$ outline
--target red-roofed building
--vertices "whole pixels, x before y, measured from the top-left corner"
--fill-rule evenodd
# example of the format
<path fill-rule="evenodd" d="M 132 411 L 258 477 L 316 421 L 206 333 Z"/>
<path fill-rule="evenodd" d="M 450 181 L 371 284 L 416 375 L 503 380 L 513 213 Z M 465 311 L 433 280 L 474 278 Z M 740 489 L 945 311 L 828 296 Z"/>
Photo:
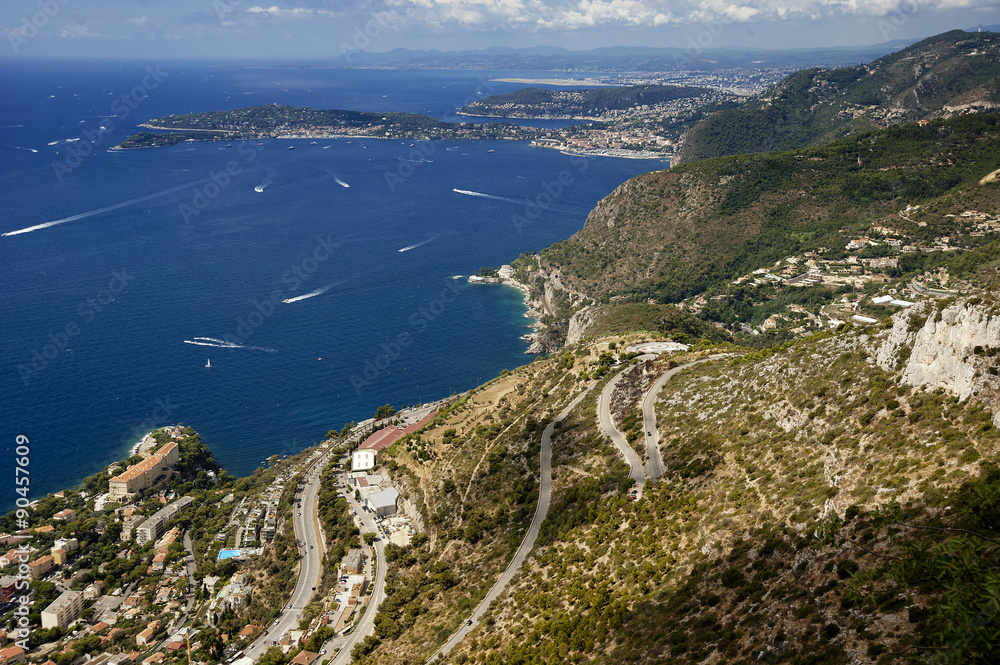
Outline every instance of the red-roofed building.
<path fill-rule="evenodd" d="M 318 653 L 302 650 L 290 662 L 290 665 L 311 665 L 319 655 Z"/>
<path fill-rule="evenodd" d="M 359 450 L 368 449 L 373 449 L 377 451 L 383 450 L 391 445 L 397 440 L 406 434 L 415 432 L 426 425 L 438 414 L 436 410 L 430 413 L 418 422 L 405 427 L 393 426 L 384 428 L 372 434 L 359 446 Z"/>
<path fill-rule="evenodd" d="M 352 456 L 352 469 L 357 471 L 368 470 L 374 467 L 374 453 L 385 449 L 407 434 L 415 432 L 428 424 L 437 413 L 436 409 L 430 413 L 418 422 L 405 427 L 399 426 L 391 426 L 383 428 L 372 434 L 362 443 Z"/>
<path fill-rule="evenodd" d="M 242 637 L 247 637 L 261 631 L 262 627 L 258 625 L 253 624 L 249 624 L 242 629 L 239 634 Z"/>
<path fill-rule="evenodd" d="M 16 663 L 21 663 L 25 662 L 25 650 L 19 646 L 13 645 L 0 650 L 0 665 L 6 665 Z"/>

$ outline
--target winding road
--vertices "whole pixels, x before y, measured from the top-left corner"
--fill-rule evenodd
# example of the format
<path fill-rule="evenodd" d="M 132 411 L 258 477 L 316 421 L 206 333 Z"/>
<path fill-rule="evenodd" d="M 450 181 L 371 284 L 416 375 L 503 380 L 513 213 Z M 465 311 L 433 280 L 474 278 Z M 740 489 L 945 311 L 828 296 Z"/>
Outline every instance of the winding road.
<path fill-rule="evenodd" d="M 262 656 L 278 637 L 298 626 L 301 613 L 309 603 L 321 579 L 322 571 L 323 540 L 320 534 L 317 500 L 322 470 L 329 461 L 330 453 L 325 450 L 303 474 L 303 487 L 296 496 L 301 501 L 301 505 L 293 505 L 293 531 L 298 544 L 301 558 L 298 579 L 289 602 L 282 610 L 278 617 L 244 652 L 245 657 L 255 660 Z"/>
<path fill-rule="evenodd" d="M 610 401 L 612 392 L 625 373 L 631 369 L 631 365 L 620 372 L 612 379 L 606 385 L 600 396 L 598 404 L 598 418 L 599 424 L 606 436 L 610 437 L 630 468 L 630 478 L 635 482 L 635 488 L 641 491 L 646 479 L 642 461 L 627 440 L 625 436 L 614 423 L 610 411 Z"/>
<path fill-rule="evenodd" d="M 378 608 L 385 596 L 385 587 L 387 568 L 385 560 L 383 539 L 381 535 L 373 544 L 376 553 L 375 562 L 375 579 L 372 592 L 365 606 L 364 615 L 350 633 L 342 638 L 334 638 L 324 645 L 323 649 L 329 651 L 332 646 L 337 646 L 340 650 L 334 658 L 330 661 L 331 665 L 344 665 L 351 661 L 351 653 L 355 644 L 374 632 L 374 623 Z M 373 515 L 359 505 L 347 489 L 342 489 L 342 493 L 352 507 L 360 522 L 360 530 L 362 534 L 372 532 L 379 534 Z"/>
<path fill-rule="evenodd" d="M 534 546 L 549 509 L 551 500 L 551 440 L 556 423 L 564 419 L 582 400 L 595 384 L 591 384 L 566 407 L 544 430 L 541 440 L 540 463 L 540 484 L 538 500 L 533 518 L 520 546 L 504 572 L 473 612 L 469 620 L 460 627 L 426 662 L 429 663 L 448 653 L 463 640 L 468 633 L 476 626 L 493 601 L 499 597 L 513 578 Z"/>

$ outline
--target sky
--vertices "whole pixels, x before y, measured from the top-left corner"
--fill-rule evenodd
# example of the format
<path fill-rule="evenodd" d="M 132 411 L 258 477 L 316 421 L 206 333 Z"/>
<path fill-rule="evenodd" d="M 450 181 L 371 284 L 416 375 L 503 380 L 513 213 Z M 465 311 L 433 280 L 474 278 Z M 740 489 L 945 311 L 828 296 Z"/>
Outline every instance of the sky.
<path fill-rule="evenodd" d="M 573 50 L 622 45 L 686 47 L 692 39 L 718 47 L 779 49 L 818 46 L 860 46 L 895 40 L 915 40 L 951 29 L 1000 24 L 1000 0 L 637 0 L 48 0 L 2 0 L 0 23 L 5 43 L 0 46 L 0 58 L 60 57 L 148 57 L 317 60 L 333 57 L 354 49 L 380 53 L 394 48 L 456 50 L 501 47 L 557 46 Z"/>

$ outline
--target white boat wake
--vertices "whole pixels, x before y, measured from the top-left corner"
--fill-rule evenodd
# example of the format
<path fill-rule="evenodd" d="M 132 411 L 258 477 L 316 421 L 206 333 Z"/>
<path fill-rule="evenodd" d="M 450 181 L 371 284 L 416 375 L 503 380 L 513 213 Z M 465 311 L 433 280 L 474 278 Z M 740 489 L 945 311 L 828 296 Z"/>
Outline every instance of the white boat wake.
<path fill-rule="evenodd" d="M 351 186 L 345 182 L 338 177 L 334 176 L 335 181 L 340 185 L 343 187 L 348 188 Z"/>
<path fill-rule="evenodd" d="M 470 196 L 479 197 L 512 203 L 520 205 L 524 203 L 524 201 L 477 192 L 453 188 L 454 192 Z"/>
<path fill-rule="evenodd" d="M 259 185 L 255 187 L 255 192 L 262 193 L 266 187 L 272 184 L 272 180 L 267 179 Z"/>
<path fill-rule="evenodd" d="M 195 337 L 191 340 L 183 340 L 183 342 L 188 344 L 220 348 L 225 348 L 251 350 L 270 352 L 276 352 L 275 349 L 266 347 L 243 345 L 215 338 L 207 337 Z"/>
<path fill-rule="evenodd" d="M 321 287 L 311 292 L 290 298 L 284 299 L 283 302 L 289 304 L 317 296 L 326 292 L 332 285 L 326 285 L 328 286 Z"/>
<path fill-rule="evenodd" d="M 152 194 L 93 210 L 45 223 L 0 234 L 5 237 L 26 233 L 70 222 L 119 209 L 181 191 L 190 189 L 208 181 L 208 177 L 198 181 L 171 188 Z"/>
<path fill-rule="evenodd" d="M 402 253 L 420 247 L 429 243 L 436 239 L 442 235 L 443 231 L 437 234 L 431 238 L 422 242 L 402 248 L 396 251 Z"/>

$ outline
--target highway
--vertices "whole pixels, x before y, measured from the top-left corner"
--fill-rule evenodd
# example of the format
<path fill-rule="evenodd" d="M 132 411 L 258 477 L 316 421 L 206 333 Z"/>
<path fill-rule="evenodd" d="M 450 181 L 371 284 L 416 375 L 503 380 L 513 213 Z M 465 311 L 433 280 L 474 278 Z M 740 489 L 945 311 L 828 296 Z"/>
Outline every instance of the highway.
<path fill-rule="evenodd" d="M 630 467 L 630 478 L 634 481 L 636 489 L 641 490 L 645 482 L 645 476 L 642 461 L 622 433 L 613 422 L 610 411 L 610 399 L 614 388 L 622 377 L 632 367 L 626 367 L 607 383 L 599 398 L 598 407 L 598 416 L 599 424 L 605 435 L 609 436 Z"/>
<path fill-rule="evenodd" d="M 373 543 L 376 554 L 375 563 L 375 577 L 374 586 L 368 599 L 362 619 L 345 638 L 334 638 L 323 647 L 327 652 L 335 644 L 341 648 L 334 659 L 330 661 L 332 665 L 344 665 L 351 661 L 351 652 L 356 644 L 372 633 L 374 629 L 374 622 L 378 608 L 385 596 L 385 585 L 387 569 L 384 554 L 384 543 L 381 536 Z M 349 502 L 358 518 L 361 533 L 378 532 L 373 514 L 361 508 L 347 488 L 342 488 L 342 493 Z"/>
<path fill-rule="evenodd" d="M 317 500 L 320 483 L 319 479 L 322 470 L 329 461 L 329 452 L 325 451 L 303 474 L 303 488 L 296 496 L 301 499 L 301 506 L 293 506 L 293 528 L 297 542 L 306 544 L 298 546 L 301 558 L 298 579 L 290 600 L 278 617 L 244 652 L 245 657 L 255 660 L 260 658 L 279 636 L 298 627 L 300 613 L 308 605 L 316 588 L 320 582 L 322 571 L 321 563 L 324 547 L 319 526 Z"/>
<path fill-rule="evenodd" d="M 538 500 L 533 518 L 520 546 L 504 572 L 473 612 L 468 622 L 464 622 L 461 626 L 427 662 L 429 663 L 448 653 L 463 640 L 468 633 L 476 626 L 493 601 L 498 598 L 513 578 L 534 546 L 549 509 L 551 500 L 551 439 L 556 423 L 567 417 L 589 392 L 594 384 L 591 384 L 579 395 L 547 426 L 542 434 L 540 456 L 540 483 Z"/>
<path fill-rule="evenodd" d="M 648 461 L 646 472 L 647 476 L 652 479 L 658 478 L 663 475 L 663 465 L 658 438 L 655 410 L 655 401 L 661 389 L 669 379 L 682 370 L 699 363 L 705 362 L 710 359 L 706 358 L 680 365 L 669 370 L 659 377 L 649 389 L 644 398 L 642 407 L 643 411 L 643 424 Z"/>

